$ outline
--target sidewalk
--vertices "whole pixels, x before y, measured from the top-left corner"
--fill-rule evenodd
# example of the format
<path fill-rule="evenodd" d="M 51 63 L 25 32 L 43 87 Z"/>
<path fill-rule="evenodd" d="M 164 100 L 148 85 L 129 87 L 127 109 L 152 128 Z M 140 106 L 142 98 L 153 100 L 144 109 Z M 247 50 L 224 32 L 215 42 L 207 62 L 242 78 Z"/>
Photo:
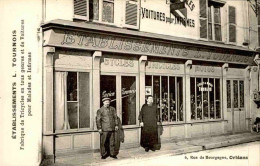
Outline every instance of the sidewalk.
<path fill-rule="evenodd" d="M 153 152 L 152 151 L 146 152 L 141 147 L 128 149 L 121 149 L 117 160 L 110 158 L 105 159 L 107 160 L 100 160 L 100 153 L 93 153 L 77 154 L 77 156 L 73 156 L 59 157 L 56 158 L 56 163 L 52 166 L 72 166 L 76 165 L 80 166 L 97 165 L 111 165 L 115 166 L 118 165 L 129 164 L 134 161 L 140 160 L 144 160 L 155 159 L 156 157 L 169 156 L 177 155 L 192 152 L 222 147 L 251 142 L 260 140 L 260 133 L 242 133 L 238 134 L 230 135 L 225 135 L 210 137 L 201 138 L 185 140 L 176 142 L 173 139 L 172 142 L 162 144 L 161 150 Z M 48 164 L 44 163 L 44 161 L 42 165 L 50 165 Z"/>

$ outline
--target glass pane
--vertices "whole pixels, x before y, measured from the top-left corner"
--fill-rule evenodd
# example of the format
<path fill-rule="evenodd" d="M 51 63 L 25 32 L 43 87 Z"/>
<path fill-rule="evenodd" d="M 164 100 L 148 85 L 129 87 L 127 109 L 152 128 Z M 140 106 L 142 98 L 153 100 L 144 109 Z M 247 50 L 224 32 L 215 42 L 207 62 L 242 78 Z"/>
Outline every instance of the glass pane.
<path fill-rule="evenodd" d="M 178 99 L 177 104 L 178 104 L 177 107 L 177 111 L 178 121 L 183 121 L 183 84 L 182 79 L 183 78 L 179 77 L 177 79 L 177 95 L 178 93 L 177 97 L 177 101 Z"/>
<path fill-rule="evenodd" d="M 214 23 L 220 23 L 221 22 L 220 17 L 220 8 L 214 8 Z"/>
<path fill-rule="evenodd" d="M 145 86 L 152 86 L 152 76 L 148 75 L 146 75 L 145 78 Z"/>
<path fill-rule="evenodd" d="M 122 76 L 122 84 L 121 88 L 122 110 L 122 124 L 125 125 L 132 125 L 136 124 L 136 77 L 134 76 Z"/>
<path fill-rule="evenodd" d="M 208 95 L 208 89 L 209 91 L 208 82 L 208 78 L 203 78 L 203 84 L 201 89 L 203 93 L 203 111 L 204 119 L 208 119 L 209 114 L 209 110 L 208 103 L 209 102 Z"/>
<path fill-rule="evenodd" d="M 239 81 L 239 85 L 240 95 L 240 108 L 244 108 L 244 81 Z"/>
<path fill-rule="evenodd" d="M 68 116 L 70 129 L 77 129 L 78 127 L 78 110 L 77 112 L 78 108 L 78 102 L 68 102 L 67 104 L 68 112 Z"/>
<path fill-rule="evenodd" d="M 176 121 L 176 100 L 175 96 L 176 98 L 175 87 L 175 77 L 169 77 L 169 85 L 170 101 L 170 121 Z"/>
<path fill-rule="evenodd" d="M 100 94 L 101 92 L 100 97 L 101 95 L 100 100 L 100 106 L 103 106 L 102 98 L 107 97 L 108 97 L 112 100 L 111 101 L 110 105 L 114 107 L 115 109 L 116 107 L 116 76 L 113 76 L 101 75 L 100 82 Z"/>
<path fill-rule="evenodd" d="M 160 76 L 153 76 L 153 90 L 154 102 L 157 106 L 158 111 L 160 112 Z"/>
<path fill-rule="evenodd" d="M 221 33 L 221 26 L 217 24 L 215 24 L 215 40 L 220 41 L 222 40 Z"/>
<path fill-rule="evenodd" d="M 162 121 L 168 121 L 168 77 L 166 76 L 162 76 L 161 79 L 162 79 L 161 82 L 162 80 L 161 85 L 161 91 L 162 101 L 161 105 L 162 111 Z"/>
<path fill-rule="evenodd" d="M 234 99 L 234 108 L 238 108 L 238 81 L 236 80 L 233 81 L 233 85 Z"/>
<path fill-rule="evenodd" d="M 67 101 L 77 101 L 77 72 L 68 72 L 67 79 Z"/>
<path fill-rule="evenodd" d="M 221 103 L 220 96 L 221 94 L 220 91 L 221 93 L 220 88 L 220 79 L 215 79 L 215 92 L 216 96 L 215 94 L 216 104 L 216 118 L 221 118 Z"/>
<path fill-rule="evenodd" d="M 209 94 L 210 108 L 210 119 L 214 119 L 215 117 L 215 110 L 214 112 L 215 108 L 215 104 L 214 100 L 215 101 L 214 97 L 215 93 L 214 95 L 215 88 L 214 90 L 214 80 L 213 78 L 209 78 Z"/>
<path fill-rule="evenodd" d="M 212 23 L 208 23 L 208 36 L 211 41 L 212 39 Z"/>
<path fill-rule="evenodd" d="M 195 79 L 196 78 L 192 77 L 190 79 L 190 86 L 191 96 L 189 97 L 191 97 L 190 101 L 191 99 L 190 103 L 191 101 L 191 119 L 194 120 L 196 119 L 196 111 L 195 96 L 196 96 L 195 93 Z"/>
<path fill-rule="evenodd" d="M 85 73 L 79 73 L 79 122 L 80 128 L 89 128 L 90 126 L 90 98 L 89 81 L 89 73 L 83 72 Z"/>
<path fill-rule="evenodd" d="M 114 3 L 103 1 L 103 10 L 102 17 L 102 21 L 112 23 L 114 22 Z"/>
<path fill-rule="evenodd" d="M 99 18 L 99 0 L 89 0 L 89 11 L 90 13 L 89 14 L 90 20 L 98 20 Z"/>
<path fill-rule="evenodd" d="M 227 83 L 226 87 L 227 85 L 227 108 L 231 108 L 231 85 L 230 80 L 227 80 L 226 85 Z"/>
<path fill-rule="evenodd" d="M 212 23 L 211 9 L 211 6 L 209 6 L 208 9 L 208 21 Z"/>
<path fill-rule="evenodd" d="M 197 102 L 197 107 L 196 105 L 197 113 L 197 119 L 200 120 L 202 119 L 202 97 L 201 84 L 202 86 L 201 80 L 202 82 L 201 78 L 196 78 L 196 88 L 197 96 L 196 94 Z"/>

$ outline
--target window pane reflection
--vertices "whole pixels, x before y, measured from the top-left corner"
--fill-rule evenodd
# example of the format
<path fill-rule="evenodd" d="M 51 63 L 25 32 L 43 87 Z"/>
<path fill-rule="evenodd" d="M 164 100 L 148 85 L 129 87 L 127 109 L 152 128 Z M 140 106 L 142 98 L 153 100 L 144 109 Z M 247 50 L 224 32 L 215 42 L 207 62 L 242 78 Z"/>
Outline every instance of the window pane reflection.
<path fill-rule="evenodd" d="M 122 124 L 125 125 L 131 125 L 136 124 L 136 77 L 134 76 L 122 76 L 122 85 L 121 89 L 122 107 Z"/>

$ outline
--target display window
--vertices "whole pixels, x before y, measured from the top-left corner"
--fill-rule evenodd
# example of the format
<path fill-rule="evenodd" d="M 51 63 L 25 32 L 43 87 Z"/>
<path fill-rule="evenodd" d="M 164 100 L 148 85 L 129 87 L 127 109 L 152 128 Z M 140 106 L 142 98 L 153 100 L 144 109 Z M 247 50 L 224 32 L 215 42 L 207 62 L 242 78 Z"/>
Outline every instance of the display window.
<path fill-rule="evenodd" d="M 182 121 L 184 120 L 183 99 L 183 78 L 181 77 L 168 76 L 152 75 L 146 75 L 145 77 L 146 95 L 153 95 L 154 99 L 154 103 L 157 105 L 157 109 L 160 111 L 160 115 L 162 122 L 175 122 Z"/>
<path fill-rule="evenodd" d="M 55 94 L 54 100 L 55 102 L 54 106 L 55 114 L 55 130 L 67 130 L 71 129 L 90 128 L 90 76 L 89 72 L 60 72 L 56 71 L 54 76 L 55 78 L 54 88 Z"/>
<path fill-rule="evenodd" d="M 191 120 L 203 120 L 216 119 L 220 119 L 221 117 L 221 100 L 220 95 L 221 97 L 220 84 L 220 79 L 218 78 L 207 78 L 195 77 L 191 77 L 190 80 L 191 103 Z"/>

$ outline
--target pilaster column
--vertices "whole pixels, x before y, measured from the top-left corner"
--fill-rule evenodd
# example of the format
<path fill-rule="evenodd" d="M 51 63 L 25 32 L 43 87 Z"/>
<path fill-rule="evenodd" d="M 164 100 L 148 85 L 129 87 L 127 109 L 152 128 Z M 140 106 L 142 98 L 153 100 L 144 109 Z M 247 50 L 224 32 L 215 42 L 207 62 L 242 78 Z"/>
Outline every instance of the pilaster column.
<path fill-rule="evenodd" d="M 190 71 L 192 67 L 192 60 L 187 60 L 185 63 L 185 72 L 184 87 L 185 85 L 184 92 L 184 104 L 185 102 L 184 106 L 183 111 L 184 109 L 185 122 L 190 122 L 191 120 L 191 109 L 190 92 L 191 94 L 190 89 Z M 185 138 L 189 138 L 191 137 L 190 128 L 190 124 L 185 124 Z"/>
<path fill-rule="evenodd" d="M 228 63 L 226 63 L 222 65 L 222 109 L 221 116 L 224 120 L 228 120 L 227 105 L 227 84 L 226 86 L 227 79 L 227 75 L 228 67 L 229 67 Z M 227 131 L 227 125 L 225 121 L 223 122 L 222 123 L 222 129 L 223 133 L 226 133 Z M 232 122 L 228 121 L 228 123 L 233 123 L 233 119 Z M 232 129 L 233 131 L 233 127 L 232 125 Z M 233 118 L 233 115 L 232 116 Z"/>
<path fill-rule="evenodd" d="M 96 115 L 97 111 L 100 107 L 100 60 L 102 56 L 102 52 L 100 51 L 96 51 L 93 53 L 92 60 L 93 67 L 92 72 L 92 109 L 92 117 L 90 118 L 93 118 L 92 125 L 94 130 L 97 130 L 96 123 Z M 100 140 L 98 132 L 94 132 L 92 135 L 92 148 L 95 149 L 99 149 Z"/>
<path fill-rule="evenodd" d="M 140 98 L 140 108 L 139 111 L 140 110 L 143 104 L 145 104 L 145 65 L 147 61 L 147 56 L 141 56 L 139 59 L 139 76 L 140 80 L 139 78 L 140 82 L 140 96 L 139 94 Z M 138 110 L 138 115 L 139 113 L 139 112 Z"/>
<path fill-rule="evenodd" d="M 56 132 L 54 130 L 54 109 L 53 111 L 54 103 L 54 76 L 53 77 L 54 71 L 54 61 L 53 61 L 55 53 L 55 47 L 44 47 L 43 49 L 44 53 L 43 57 L 44 61 L 43 78 L 43 85 L 44 87 L 43 96 L 44 102 L 43 100 L 44 105 L 43 118 L 43 153 L 46 158 L 53 159 L 54 162 L 54 155 L 55 151 L 54 147 L 55 147 L 54 141 L 54 136 L 46 136 L 46 134 L 52 133 Z"/>
<path fill-rule="evenodd" d="M 251 69 L 253 67 L 249 66 L 247 67 L 246 67 L 245 71 L 245 75 L 244 90 L 244 95 L 245 93 L 244 99 L 245 101 L 244 102 L 246 117 L 246 122 L 247 130 L 250 130 L 251 119 L 251 115 L 250 100 L 250 96 L 251 86 L 250 88 L 251 77 L 250 79 Z"/>

